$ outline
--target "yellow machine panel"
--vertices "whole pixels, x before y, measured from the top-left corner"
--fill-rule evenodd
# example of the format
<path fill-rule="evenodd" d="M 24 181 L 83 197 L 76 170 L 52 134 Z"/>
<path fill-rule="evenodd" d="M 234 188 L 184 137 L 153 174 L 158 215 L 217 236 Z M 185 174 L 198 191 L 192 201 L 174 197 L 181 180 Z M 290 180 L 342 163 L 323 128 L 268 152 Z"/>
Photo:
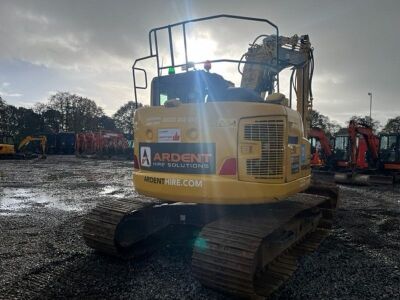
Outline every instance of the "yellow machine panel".
<path fill-rule="evenodd" d="M 14 145 L 6 144 L 0 144 L 0 155 L 14 155 L 15 153 L 15 147 Z"/>
<path fill-rule="evenodd" d="M 134 127 L 142 129 L 135 132 L 135 155 L 140 168 L 135 170 L 134 175 L 135 188 L 140 193 L 170 201 L 205 203 L 236 204 L 264 203 L 278 200 L 307 188 L 310 182 L 309 151 L 309 143 L 303 136 L 301 119 L 298 113 L 282 105 L 259 103 L 233 102 L 212 102 L 201 104 L 181 104 L 171 107 L 162 106 L 139 109 L 135 115 Z"/>
<path fill-rule="evenodd" d="M 16 151 L 15 152 L 14 140 L 12 136 L 10 135 L 6 135 L 0 134 L 0 158 L 11 157 L 15 155 Z"/>

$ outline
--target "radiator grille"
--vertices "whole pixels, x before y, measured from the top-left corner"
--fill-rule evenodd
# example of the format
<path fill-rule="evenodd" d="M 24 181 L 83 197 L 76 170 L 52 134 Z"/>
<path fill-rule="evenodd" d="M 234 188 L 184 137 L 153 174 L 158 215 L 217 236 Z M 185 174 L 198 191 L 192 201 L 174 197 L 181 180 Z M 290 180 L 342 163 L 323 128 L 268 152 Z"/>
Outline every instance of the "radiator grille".
<path fill-rule="evenodd" d="M 283 120 L 257 120 L 252 124 L 246 124 L 244 127 L 244 139 L 250 141 L 261 141 L 261 157 L 258 159 L 246 159 L 246 169 L 247 175 L 255 177 L 257 179 L 283 179 L 284 151 L 284 124 Z"/>

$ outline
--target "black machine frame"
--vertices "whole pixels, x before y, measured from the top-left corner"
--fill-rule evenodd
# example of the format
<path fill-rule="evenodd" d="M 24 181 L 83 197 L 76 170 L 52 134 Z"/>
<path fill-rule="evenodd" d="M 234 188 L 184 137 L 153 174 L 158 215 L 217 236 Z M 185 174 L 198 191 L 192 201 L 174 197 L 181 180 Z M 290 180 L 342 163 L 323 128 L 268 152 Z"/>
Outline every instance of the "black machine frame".
<path fill-rule="evenodd" d="M 156 58 L 157 68 L 157 76 L 161 76 L 163 70 L 173 68 L 186 67 L 186 72 L 189 71 L 187 67 L 189 63 L 188 58 L 187 44 L 186 25 L 190 23 L 194 23 L 223 18 L 242 20 L 265 23 L 274 28 L 276 32 L 276 58 L 274 61 L 274 65 L 279 64 L 279 29 L 277 25 L 266 19 L 224 14 L 216 15 L 202 18 L 198 18 L 184 21 L 164 26 L 151 29 L 148 35 L 149 39 L 150 55 L 136 59 L 132 67 L 134 91 L 134 95 L 136 107 L 138 106 L 137 91 L 139 89 L 147 89 L 148 86 L 147 73 L 145 69 L 136 66 L 139 62 L 150 59 Z M 172 29 L 176 27 L 181 27 L 182 29 L 185 59 L 185 63 L 181 64 L 175 64 L 174 51 L 172 37 Z M 157 33 L 163 30 L 168 30 L 169 49 L 171 62 L 171 65 L 164 66 L 160 66 L 159 49 L 158 44 Z M 197 62 L 193 62 L 194 65 L 199 64 L 203 64 L 207 62 L 212 63 L 236 63 L 240 64 L 243 60 L 225 59 L 216 59 L 214 60 L 203 61 Z M 140 86 L 137 85 L 136 74 L 139 71 L 144 73 L 144 85 Z M 246 60 L 246 64 L 251 64 L 271 66 L 270 64 Z M 279 93 L 279 74 L 276 75 L 277 89 Z"/>

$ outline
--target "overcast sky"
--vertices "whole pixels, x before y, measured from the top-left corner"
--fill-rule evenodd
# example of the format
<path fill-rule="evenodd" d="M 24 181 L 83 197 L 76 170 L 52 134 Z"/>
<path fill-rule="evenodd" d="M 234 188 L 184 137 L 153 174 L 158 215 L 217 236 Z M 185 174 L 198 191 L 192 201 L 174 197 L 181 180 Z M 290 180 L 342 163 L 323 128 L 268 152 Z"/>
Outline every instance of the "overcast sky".
<path fill-rule="evenodd" d="M 148 55 L 148 31 L 152 28 L 192 18 L 224 13 L 266 18 L 278 25 L 282 35 L 308 34 L 315 49 L 314 107 L 329 117 L 342 123 L 354 114 L 369 115 L 369 92 L 373 93 L 373 116 L 383 123 L 390 117 L 400 115 L 400 104 L 397 90 L 400 84 L 400 0 L 382 0 L 324 1 L 320 0 L 270 1 L 205 1 L 116 1 L 94 0 L 61 1 L 50 0 L 24 1 L 0 0 L 0 94 L 8 103 L 19 106 L 32 107 L 36 102 L 44 101 L 55 91 L 69 91 L 94 99 L 110 115 L 124 103 L 133 98 L 131 66 L 135 58 Z M 240 56 L 258 32 L 250 35 L 246 31 L 249 27 L 228 22 L 205 28 L 196 36 L 198 41 L 204 42 L 206 47 L 219 54 L 227 53 L 231 56 Z M 148 103 L 148 99 L 141 99 L 141 102 Z M 230 74 L 223 74 L 228 80 Z"/>

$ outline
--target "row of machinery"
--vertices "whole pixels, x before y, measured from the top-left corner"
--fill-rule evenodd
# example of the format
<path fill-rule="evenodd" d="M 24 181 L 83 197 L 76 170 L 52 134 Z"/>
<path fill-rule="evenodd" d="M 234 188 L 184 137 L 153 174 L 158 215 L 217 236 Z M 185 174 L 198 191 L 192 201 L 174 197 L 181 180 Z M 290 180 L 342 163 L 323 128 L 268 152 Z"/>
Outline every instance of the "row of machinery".
<path fill-rule="evenodd" d="M 76 136 L 76 155 L 81 156 L 92 157 L 94 156 L 99 158 L 104 157 L 114 157 L 119 156 L 128 158 L 132 156 L 132 149 L 129 145 L 128 141 L 125 136 L 121 133 L 110 132 L 104 131 L 98 132 L 88 132 L 78 133 Z"/>
<path fill-rule="evenodd" d="M 219 15 L 186 21 L 153 29 L 149 33 L 150 54 L 136 60 L 133 66 L 134 91 L 147 88 L 147 75 L 144 86 L 137 84 L 136 74 L 147 74 L 146 70 L 138 66 L 141 61 L 154 60 L 157 74 L 151 81 L 151 106 L 137 109 L 134 118 L 134 160 L 133 181 L 136 191 L 145 198 L 109 200 L 97 206 L 84 219 L 83 236 L 87 245 L 100 252 L 125 259 L 134 259 L 148 253 L 176 234 L 177 227 L 197 228 L 193 247 L 192 268 L 194 276 L 205 286 L 237 296 L 262 297 L 271 293 L 287 280 L 296 269 L 298 256 L 316 248 L 328 231 L 338 195 L 336 186 L 311 185 L 310 144 L 307 139 L 312 98 L 311 85 L 313 70 L 313 49 L 308 35 L 286 37 L 279 35 L 279 28 L 269 20 L 229 15 Z M 263 34 L 256 37 L 241 59 L 220 59 L 189 63 L 187 47 L 187 27 L 202 22 L 227 19 L 235 20 L 242 25 L 246 22 L 258 23 L 274 30 L 275 34 Z M 290 86 L 296 86 L 297 109 L 291 109 L 291 99 L 279 93 L 279 72 L 287 67 L 293 70 Z M 241 87 L 234 87 L 231 81 L 211 71 L 212 66 L 219 63 L 235 64 L 241 76 Z M 170 64 L 161 63 L 159 35 L 168 36 Z M 174 53 L 185 53 L 185 60 L 180 63 Z M 176 39 L 183 41 L 183 49 L 177 49 Z"/>
<path fill-rule="evenodd" d="M 386 183 L 390 184 L 399 180 L 400 170 L 400 133 L 385 133 L 378 136 L 374 134 L 372 128 L 367 124 L 360 124 L 352 120 L 349 124 L 347 131 L 342 131 L 335 135 L 332 139 L 328 139 L 323 130 L 314 127 L 309 133 L 309 138 L 312 145 L 312 158 L 311 162 L 315 176 L 322 176 L 327 175 L 333 177 L 336 181 L 346 183 L 360 183 L 373 184 Z"/>
<path fill-rule="evenodd" d="M 3 134 L 0 137 L 0 159 L 21 159 L 34 158 L 38 156 L 37 153 L 39 154 L 41 158 L 46 158 L 46 150 L 47 140 L 46 136 L 27 136 L 22 139 L 18 145 L 18 147 L 15 146 L 15 142 L 12 136 Z"/>
<path fill-rule="evenodd" d="M 118 156 L 132 159 L 132 151 L 133 145 L 128 137 L 120 133 L 104 131 L 86 132 L 76 134 L 72 132 L 44 134 L 27 136 L 22 139 L 20 143 L 16 143 L 13 137 L 9 135 L 0 135 L 0 158 L 8 159 L 32 158 L 38 155 L 45 158 L 46 154 L 52 155 L 56 154 L 61 155 L 71 155 L 75 154 L 79 156 L 105 158 Z"/>
<path fill-rule="evenodd" d="M 53 133 L 45 134 L 45 135 L 47 139 L 47 146 L 46 153 L 50 155 L 73 155 L 75 152 L 75 146 L 76 134 L 73 132 L 61 132 L 59 133 Z"/>

